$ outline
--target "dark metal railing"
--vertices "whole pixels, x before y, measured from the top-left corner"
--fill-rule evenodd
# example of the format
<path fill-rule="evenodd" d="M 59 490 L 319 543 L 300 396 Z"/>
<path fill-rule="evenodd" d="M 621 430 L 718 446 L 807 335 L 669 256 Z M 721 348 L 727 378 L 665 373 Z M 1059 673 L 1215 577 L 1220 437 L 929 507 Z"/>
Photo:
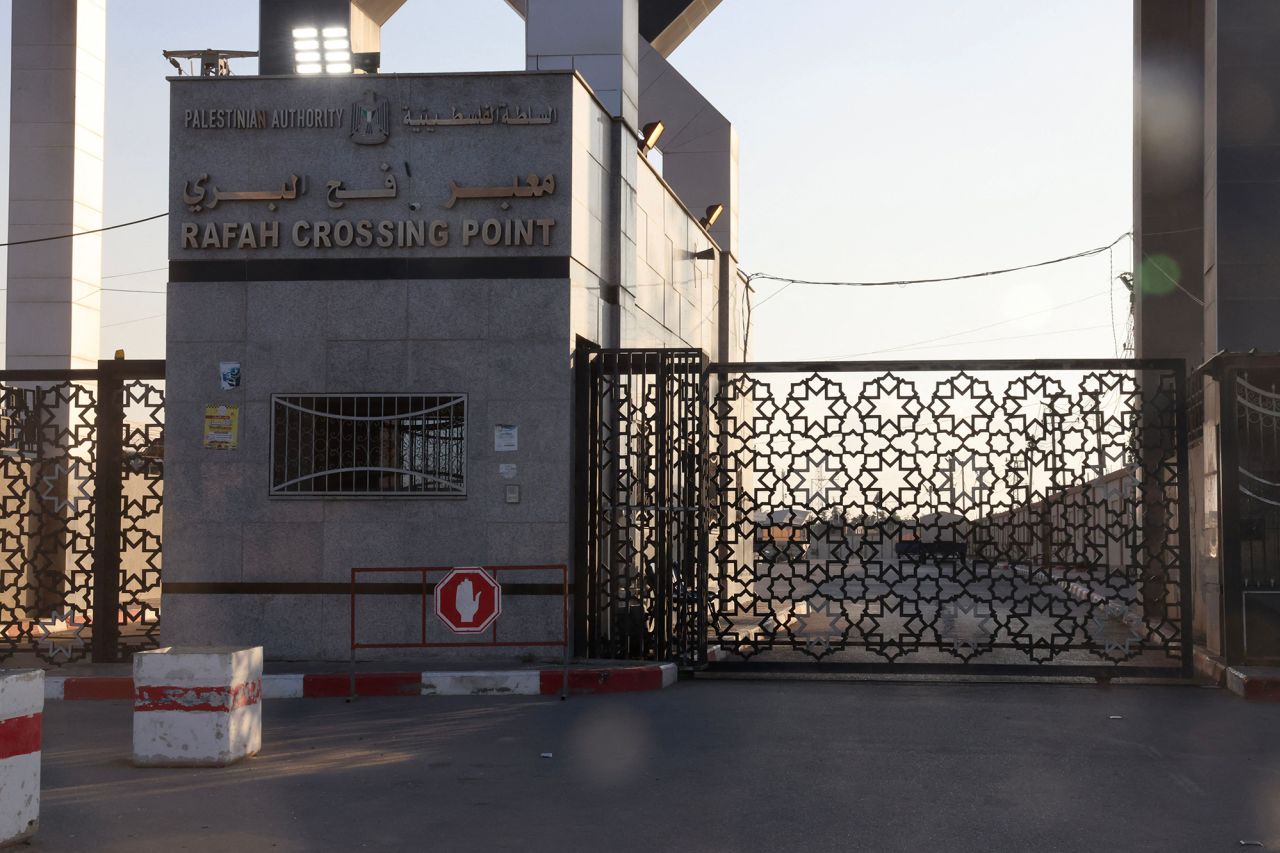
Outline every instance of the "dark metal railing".
<path fill-rule="evenodd" d="M 578 349 L 578 555 L 582 649 L 597 655 L 702 661 L 704 644 L 721 658 L 752 666 L 894 667 L 1051 668 L 1054 673 L 1183 675 L 1191 673 L 1186 366 L 1180 360 L 1061 360 L 706 363 L 696 351 Z M 693 634 L 671 634 L 663 617 L 701 609 Z M 680 474 L 700 435 L 701 474 Z M 701 393 L 656 393 L 676 377 Z M 673 451 L 672 441 L 685 441 L 686 456 Z M 673 548 L 672 531 L 687 539 Z M 683 476 L 675 490 L 662 484 Z"/>
<path fill-rule="evenodd" d="M 11 665 L 61 664 L 91 656 L 96 661 L 113 661 L 158 644 L 163 463 L 164 362 L 112 360 L 92 370 L 22 370 L 0 371 L 0 558 L 0 659 Z"/>

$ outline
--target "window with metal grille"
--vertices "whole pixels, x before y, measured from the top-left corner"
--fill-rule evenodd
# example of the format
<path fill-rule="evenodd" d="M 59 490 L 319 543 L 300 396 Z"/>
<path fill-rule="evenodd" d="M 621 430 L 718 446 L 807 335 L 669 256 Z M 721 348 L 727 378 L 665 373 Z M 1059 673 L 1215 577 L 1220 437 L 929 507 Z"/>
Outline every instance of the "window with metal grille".
<path fill-rule="evenodd" d="M 466 453 L 466 396 L 461 394 L 401 395 L 344 394 L 340 395 L 274 395 L 272 399 L 271 468 L 271 494 L 281 496 L 370 496 L 405 495 L 428 497 L 465 497 Z"/>

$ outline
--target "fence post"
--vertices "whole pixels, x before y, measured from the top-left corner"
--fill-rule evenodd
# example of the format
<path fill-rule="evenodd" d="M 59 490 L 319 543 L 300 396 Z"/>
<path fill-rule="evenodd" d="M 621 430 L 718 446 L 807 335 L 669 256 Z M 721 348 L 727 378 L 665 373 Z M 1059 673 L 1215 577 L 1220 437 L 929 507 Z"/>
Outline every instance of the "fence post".
<path fill-rule="evenodd" d="M 573 364 L 574 374 L 573 404 L 574 408 L 573 432 L 571 439 L 573 460 L 571 490 L 573 509 L 573 548 L 571 564 L 573 588 L 572 592 L 573 648 L 577 656 L 588 655 L 588 611 L 589 539 L 592 465 L 595 461 L 592 455 L 593 445 L 590 429 L 590 415 L 593 396 L 591 354 L 597 347 L 579 336 L 576 345 Z"/>
<path fill-rule="evenodd" d="M 1182 671 L 1183 677 L 1190 678 L 1194 675 L 1194 618 L 1195 592 L 1192 581 L 1192 556 L 1191 485 L 1189 481 L 1189 449 L 1188 374 L 1185 362 L 1175 372 L 1175 394 L 1176 472 L 1175 477 L 1178 499 L 1178 514 L 1177 518 L 1179 597 Z"/>
<path fill-rule="evenodd" d="M 124 409 L 122 361 L 103 360 L 98 363 L 98 389 L 96 407 L 96 465 L 95 476 L 92 629 L 92 661 L 97 662 L 113 662 L 119 660 L 120 579 L 123 494 L 122 470 L 123 460 Z"/>
<path fill-rule="evenodd" d="M 1223 657 L 1228 665 L 1241 664 L 1245 657 L 1239 479 L 1239 431 L 1237 376 L 1238 367 L 1229 360 L 1223 367 L 1219 398 L 1220 508 L 1222 630 L 1223 634 Z"/>

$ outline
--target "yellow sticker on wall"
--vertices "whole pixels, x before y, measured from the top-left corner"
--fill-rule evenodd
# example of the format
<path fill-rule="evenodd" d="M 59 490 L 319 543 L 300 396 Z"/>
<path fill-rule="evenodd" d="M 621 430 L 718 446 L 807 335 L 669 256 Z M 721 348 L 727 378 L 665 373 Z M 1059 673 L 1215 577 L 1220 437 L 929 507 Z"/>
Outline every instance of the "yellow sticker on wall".
<path fill-rule="evenodd" d="M 238 405 L 207 405 L 205 409 L 203 433 L 203 447 L 207 449 L 236 449 L 238 445 L 238 434 L 239 428 Z"/>

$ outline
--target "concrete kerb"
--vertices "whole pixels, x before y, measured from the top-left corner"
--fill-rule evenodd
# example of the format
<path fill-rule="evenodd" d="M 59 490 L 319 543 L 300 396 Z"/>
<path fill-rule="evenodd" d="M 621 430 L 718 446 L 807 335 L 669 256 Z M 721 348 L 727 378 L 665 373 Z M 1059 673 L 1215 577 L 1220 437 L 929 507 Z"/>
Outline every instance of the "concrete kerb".
<path fill-rule="evenodd" d="M 357 696 L 555 695 L 561 692 L 565 670 L 559 666 L 541 669 L 446 671 L 431 670 L 358 673 L 356 679 Z M 674 663 L 627 666 L 583 666 L 569 669 L 569 692 L 574 695 L 656 690 L 672 687 L 679 677 Z M 263 699 L 340 698 L 349 696 L 349 674 L 345 672 L 325 673 L 264 673 L 261 677 L 261 695 Z M 94 700 L 133 699 L 134 682 L 129 676 L 71 676 L 47 675 L 44 684 L 45 700 Z"/>
<path fill-rule="evenodd" d="M 1280 668 L 1274 667 L 1246 666 L 1233 666 L 1225 669 L 1225 686 L 1233 693 L 1245 699 L 1273 702 L 1280 701 Z"/>

